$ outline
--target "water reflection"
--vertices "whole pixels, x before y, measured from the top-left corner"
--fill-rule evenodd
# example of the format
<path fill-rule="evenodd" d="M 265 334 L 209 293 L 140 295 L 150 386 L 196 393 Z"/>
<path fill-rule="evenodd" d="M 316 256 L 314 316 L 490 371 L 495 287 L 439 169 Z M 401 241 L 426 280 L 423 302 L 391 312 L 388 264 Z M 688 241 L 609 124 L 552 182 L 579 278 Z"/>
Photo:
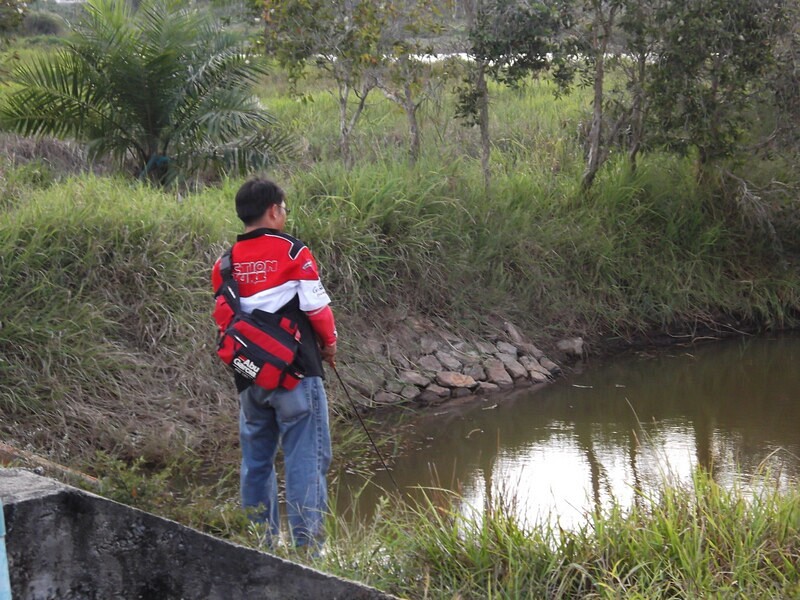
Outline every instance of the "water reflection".
<path fill-rule="evenodd" d="M 558 518 L 564 527 L 585 521 L 584 513 L 598 507 L 607 507 L 613 498 L 625 507 L 635 500 L 634 489 L 655 491 L 665 478 L 690 484 L 692 471 L 700 464 L 724 485 L 742 484 L 766 464 L 785 486 L 797 480 L 800 468 L 800 337 L 794 335 L 721 342 L 648 355 L 639 354 L 614 360 L 605 365 L 592 365 L 583 374 L 574 374 L 543 390 L 516 392 L 500 401 L 493 400 L 419 416 L 407 429 L 403 452 L 394 465 L 394 477 L 401 487 L 436 486 L 459 491 L 468 506 L 480 511 L 498 502 L 514 501 L 519 519 L 528 524 L 547 518 Z M 360 495 L 359 507 L 366 512 L 381 492 L 373 487 Z M 357 476 L 342 477 L 343 488 L 362 486 Z M 389 479 L 378 472 L 374 481 L 389 490 Z M 339 497 L 340 508 L 348 503 Z"/>

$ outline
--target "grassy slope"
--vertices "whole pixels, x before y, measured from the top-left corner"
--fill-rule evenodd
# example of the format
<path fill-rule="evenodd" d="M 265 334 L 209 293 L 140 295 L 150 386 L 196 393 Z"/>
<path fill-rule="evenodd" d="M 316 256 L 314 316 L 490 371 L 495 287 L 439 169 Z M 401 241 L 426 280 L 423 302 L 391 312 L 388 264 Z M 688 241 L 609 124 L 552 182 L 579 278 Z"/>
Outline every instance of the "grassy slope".
<path fill-rule="evenodd" d="M 520 93 L 494 88 L 494 183 L 489 197 L 483 192 L 475 133 L 449 120 L 447 98 L 426 107 L 424 155 L 414 168 L 404 160 L 403 116 L 377 96 L 370 105 L 354 147 L 363 160 L 349 173 L 335 161 L 336 125 L 334 105 L 319 81 L 312 104 L 287 99 L 281 81 L 263 88 L 264 101 L 308 142 L 298 161 L 273 173 L 286 186 L 293 209 L 290 228 L 313 248 L 335 300 L 347 349 L 349 324 L 396 306 L 447 316 L 464 327 L 480 331 L 489 315 L 511 318 L 537 340 L 578 333 L 595 340 L 644 332 L 683 331 L 699 324 L 724 328 L 797 326 L 800 303 L 798 204 L 773 195 L 762 206 L 776 228 L 774 235 L 730 196 L 715 196 L 697 188 L 689 160 L 650 154 L 632 175 L 620 160 L 607 164 L 590 195 L 579 193 L 580 155 L 576 132 L 586 101 L 578 95 L 555 103 L 548 85 L 534 83 Z M 3 165 L 0 229 L 0 406 L 2 439 L 107 476 L 108 493 L 218 533 L 232 534 L 231 515 L 218 509 L 236 487 L 232 479 L 210 488 L 191 480 L 197 491 L 165 497 L 160 481 L 116 461 L 143 457 L 145 463 L 179 469 L 190 478 L 210 464 L 235 464 L 235 403 L 227 376 L 213 358 L 208 271 L 211 261 L 238 230 L 230 203 L 239 181 L 183 198 L 140 187 L 124 179 L 78 176 L 61 182 L 46 162 L 16 168 Z M 451 564 L 444 580 L 426 584 L 477 594 Z M 746 168 L 765 182 L 776 176 L 793 185 L 773 163 L 753 163 Z M 481 579 L 474 583 L 481 589 L 501 583 Z"/>

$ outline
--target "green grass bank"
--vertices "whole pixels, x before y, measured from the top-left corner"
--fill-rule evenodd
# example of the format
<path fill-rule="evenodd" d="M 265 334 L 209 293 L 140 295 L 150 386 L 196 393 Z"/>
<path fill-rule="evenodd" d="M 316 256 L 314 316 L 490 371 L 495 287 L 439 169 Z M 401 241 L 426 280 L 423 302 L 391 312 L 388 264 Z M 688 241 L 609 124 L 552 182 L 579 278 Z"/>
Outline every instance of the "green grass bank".
<path fill-rule="evenodd" d="M 751 225 L 708 210 L 685 163 L 663 159 L 641 166 L 636 175 L 610 167 L 589 198 L 559 187 L 541 190 L 537 180 L 519 175 L 499 182 L 491 198 L 486 198 L 470 164 L 452 164 L 433 171 L 393 164 L 371 163 L 348 172 L 326 165 L 283 176 L 293 210 L 289 228 L 315 250 L 342 324 L 344 356 L 372 326 L 378 327 L 384 312 L 398 309 L 442 317 L 459 328 L 479 333 L 495 319 L 507 317 L 537 340 L 549 341 L 564 335 L 582 335 L 601 348 L 604 341 L 660 332 L 685 333 L 701 326 L 731 332 L 739 329 L 795 327 L 800 305 L 800 279 L 793 256 L 798 238 L 789 213 L 777 220 L 772 237 Z M 63 457 L 95 450 L 129 449 L 121 455 L 157 458 L 175 450 L 215 444 L 214 436 L 198 435 L 193 424 L 209 422 L 231 395 L 227 376 L 214 361 L 208 266 L 239 230 L 231 206 L 237 180 L 198 194 L 163 193 L 125 180 L 82 175 L 52 185 L 28 184 L 6 195 L 0 234 L 2 281 L 2 385 L 0 393 L 5 435 Z"/>

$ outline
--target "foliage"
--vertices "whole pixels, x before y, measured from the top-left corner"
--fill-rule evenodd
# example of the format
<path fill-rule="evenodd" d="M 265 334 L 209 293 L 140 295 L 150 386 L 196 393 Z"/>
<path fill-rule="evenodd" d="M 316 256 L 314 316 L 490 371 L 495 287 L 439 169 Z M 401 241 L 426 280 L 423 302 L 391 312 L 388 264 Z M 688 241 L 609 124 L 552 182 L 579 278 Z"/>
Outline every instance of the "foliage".
<path fill-rule="evenodd" d="M 63 19 L 52 13 L 41 11 L 30 11 L 25 17 L 22 27 L 24 34 L 29 36 L 34 35 L 61 35 L 65 26 Z"/>
<path fill-rule="evenodd" d="M 0 0 L 0 38 L 4 37 L 17 30 L 24 18 L 27 8 L 27 3 L 22 0 Z"/>
<path fill-rule="evenodd" d="M 748 109 L 774 61 L 775 45 L 783 23 L 784 3 L 771 0 L 675 0 L 662 6 L 657 18 L 663 25 L 660 48 L 654 62 L 653 75 L 647 87 L 655 133 L 671 148 L 680 151 L 697 150 L 700 166 L 734 155 L 741 150 L 740 144 L 748 116 Z"/>
<path fill-rule="evenodd" d="M 369 71 L 383 60 L 379 46 L 382 31 L 386 27 L 389 17 L 374 0 L 265 0 L 265 36 L 267 49 L 289 73 L 292 80 L 296 82 L 302 77 L 308 62 L 328 72 L 335 82 L 339 109 L 340 153 L 346 165 L 351 166 L 350 139 L 364 108 L 368 94 L 377 84 Z M 356 96 L 355 106 L 350 106 L 352 96 Z"/>
<path fill-rule="evenodd" d="M 275 119 L 260 106 L 251 88 L 266 73 L 263 65 L 252 53 L 250 47 L 219 27 L 211 18 L 169 0 L 145 1 L 134 14 L 125 2 L 114 0 L 97 0 L 87 5 L 87 11 L 63 50 L 19 66 L 14 73 L 15 89 L 0 109 L 0 117 L 6 125 L 25 135 L 73 136 L 87 142 L 91 157 L 111 156 L 122 164 L 131 159 L 139 176 L 167 183 L 179 174 L 191 174 L 210 166 L 242 172 L 269 164 L 289 148 L 289 142 L 275 129 Z"/>
<path fill-rule="evenodd" d="M 553 54 L 572 49 L 572 43 L 558 44 L 559 34 L 570 21 L 570 14 L 562 12 L 562 7 L 552 2 L 531 2 L 521 3 L 510 0 L 485 0 L 478 3 L 476 19 L 469 32 L 472 53 L 478 60 L 491 64 L 490 71 L 497 80 L 510 85 L 517 85 L 528 76 L 537 74 L 550 67 Z M 559 63 L 560 67 L 565 67 L 565 63 Z"/>

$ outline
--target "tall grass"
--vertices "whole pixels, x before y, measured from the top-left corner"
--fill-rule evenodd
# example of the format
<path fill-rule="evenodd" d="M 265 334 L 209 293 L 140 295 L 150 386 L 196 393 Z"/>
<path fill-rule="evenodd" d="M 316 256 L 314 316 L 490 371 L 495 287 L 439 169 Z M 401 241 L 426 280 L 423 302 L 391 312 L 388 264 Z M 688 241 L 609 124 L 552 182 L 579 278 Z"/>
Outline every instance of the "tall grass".
<path fill-rule="evenodd" d="M 754 494 L 741 489 L 720 487 L 706 472 L 698 471 L 691 483 L 683 487 L 665 483 L 656 496 L 643 496 L 628 511 L 615 504 L 605 513 L 587 514 L 585 524 L 577 529 L 560 529 L 549 522 L 523 527 L 513 515 L 514 498 L 507 498 L 487 512 L 470 513 L 458 508 L 459 499 L 431 489 L 419 503 L 387 498 L 370 521 L 340 517 L 331 523 L 329 547 L 319 565 L 326 570 L 363 581 L 406 598 L 518 599 L 551 598 L 791 598 L 800 593 L 800 574 L 796 565 L 800 548 L 800 495 L 797 489 L 782 492 L 767 483 Z"/>
<path fill-rule="evenodd" d="M 196 428 L 213 417 L 226 394 L 213 376 L 197 377 L 197 372 L 221 375 L 212 358 L 213 333 L 206 325 L 209 313 L 208 270 L 215 244 L 223 237 L 224 220 L 209 217 L 210 193 L 201 205 L 198 198 L 178 199 L 119 180 L 85 176 L 27 196 L 4 214 L 0 231 L 2 262 L 2 312 L 0 400 L 6 436 L 19 442 L 47 448 L 54 455 L 84 454 L 94 448 L 116 449 L 123 455 L 160 455 L 179 448 L 209 443 L 213 438 L 197 435 Z M 32 415 L 37 426 L 13 427 L 15 418 L 30 423 Z"/>
<path fill-rule="evenodd" d="M 344 324 L 363 318 L 379 320 L 382 310 L 400 308 L 443 317 L 475 332 L 495 318 L 510 318 L 541 341 L 565 334 L 632 336 L 641 333 L 703 324 L 732 330 L 740 326 L 782 327 L 796 325 L 800 303 L 800 275 L 767 244 L 759 244 L 745 227 L 705 210 L 688 161 L 650 156 L 634 174 L 622 163 L 609 164 L 590 195 L 581 194 L 574 178 L 555 178 L 524 169 L 498 182 L 490 198 L 483 194 L 478 166 L 467 159 L 446 164 L 366 163 L 349 171 L 329 162 L 282 175 L 294 210 L 288 228 L 313 248 Z M 232 398 L 227 376 L 213 358 L 208 275 L 211 262 L 238 231 L 231 200 L 239 181 L 183 197 L 150 189 L 121 179 L 104 179 L 86 175 L 25 193 L 17 190 L 0 222 L 2 354 L 1 406 L 13 418 L 48 413 L 56 430 L 65 426 L 85 432 L 62 445 L 124 447 L 126 453 L 160 456 L 182 447 L 216 443 L 193 430 Z M 48 433 L 24 433 L 21 440 L 38 445 Z M 149 421 L 153 429 L 143 435 L 142 422 Z"/>

